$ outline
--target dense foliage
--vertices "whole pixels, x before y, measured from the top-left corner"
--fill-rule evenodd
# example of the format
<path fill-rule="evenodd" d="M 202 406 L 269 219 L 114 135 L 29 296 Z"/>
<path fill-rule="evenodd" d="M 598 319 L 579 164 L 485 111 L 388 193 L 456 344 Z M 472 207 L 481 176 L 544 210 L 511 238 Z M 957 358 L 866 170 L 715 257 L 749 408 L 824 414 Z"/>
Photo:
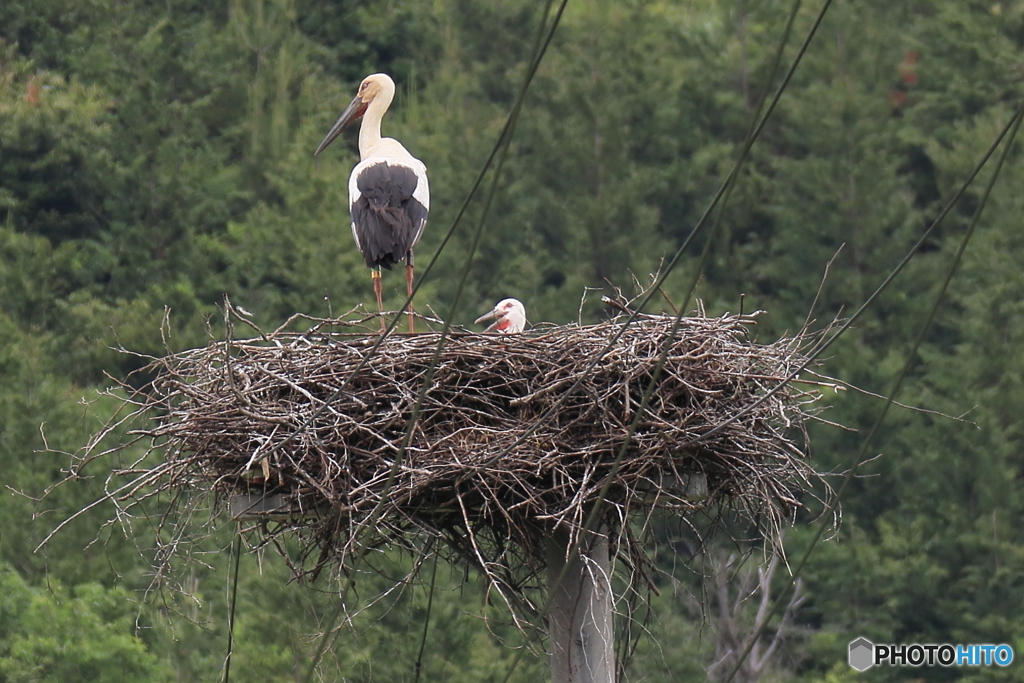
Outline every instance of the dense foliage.
<path fill-rule="evenodd" d="M 418 252 L 421 265 L 433 257 L 504 122 L 527 65 L 543 4 L 521 0 L 423 0 L 325 3 L 308 0 L 126 0 L 9 0 L 0 5 L 0 471 L 0 681 L 209 681 L 218 677 L 226 644 L 229 524 L 186 578 L 189 596 L 148 595 L 147 540 L 100 528 L 111 512 L 98 506 L 34 552 L 53 525 L 97 497 L 98 481 L 76 480 L 38 500 L 80 446 L 112 410 L 95 392 L 139 365 L 116 346 L 152 355 L 203 344 L 225 293 L 271 327 L 297 311 L 321 316 L 373 300 L 370 280 L 348 233 L 347 178 L 356 156 L 354 135 L 315 160 L 311 153 L 365 74 L 385 70 L 400 88 L 384 128 L 428 164 L 433 195 L 430 222 Z M 443 314 L 452 303 L 462 265 L 472 258 L 459 324 L 508 295 L 525 300 L 531 321 L 596 321 L 604 314 L 586 288 L 633 287 L 682 244 L 736 159 L 763 91 L 791 7 L 782 0 L 572 0 L 529 92 L 478 251 L 469 252 L 483 202 L 474 202 L 416 301 Z M 813 316 L 825 320 L 859 305 L 899 261 L 973 168 L 1024 95 L 1024 4 L 1019 0 L 891 2 L 835 0 L 745 166 L 729 202 L 668 278 L 665 294 L 682 303 L 706 245 L 710 254 L 696 293 L 711 311 L 765 309 L 760 333 L 766 341 L 803 324 L 833 255 Z M 1003 170 L 933 327 L 915 356 L 899 401 L 963 419 L 899 409 L 891 413 L 868 452 L 874 457 L 845 495 L 842 526 L 813 549 L 793 630 L 768 667 L 748 675 L 768 679 L 849 681 L 845 645 L 859 635 L 880 642 L 1010 643 L 1024 657 L 1024 304 L 1021 268 L 1024 169 L 1016 149 Z M 430 626 L 422 680 L 503 681 L 522 638 L 500 625 L 487 629 L 478 615 L 500 618 L 457 569 L 440 568 L 429 623 L 422 585 L 373 606 L 335 643 L 324 674 L 346 680 L 411 680 L 425 622 Z M 981 196 L 972 187 L 899 278 L 830 352 L 826 371 L 877 394 L 890 392 Z M 287 584 L 285 568 L 269 554 L 242 559 L 232 673 L 248 680 L 300 680 L 338 586 Z M 715 658 L 716 609 L 702 627 L 701 572 L 714 563 L 688 556 L 680 529 L 664 528 L 658 560 L 667 573 L 627 678 L 657 682 L 704 680 Z M 883 402 L 847 391 L 827 415 L 857 432 L 825 427 L 814 433 L 816 468 L 841 472 L 851 466 Z M 869 680 L 1024 680 L 1018 665 L 1007 669 L 872 670 Z M 792 61 L 820 6 L 807 2 L 797 15 L 782 66 Z M 786 537 L 791 557 L 800 557 L 813 537 L 807 516 Z M 531 654 L 511 680 L 543 679 L 544 662 Z M 361 598 L 378 593 L 387 579 L 369 574 L 357 581 Z M 402 574 L 405 557 L 379 557 L 384 576 Z M 397 306 L 404 282 L 385 276 L 385 299 Z"/>

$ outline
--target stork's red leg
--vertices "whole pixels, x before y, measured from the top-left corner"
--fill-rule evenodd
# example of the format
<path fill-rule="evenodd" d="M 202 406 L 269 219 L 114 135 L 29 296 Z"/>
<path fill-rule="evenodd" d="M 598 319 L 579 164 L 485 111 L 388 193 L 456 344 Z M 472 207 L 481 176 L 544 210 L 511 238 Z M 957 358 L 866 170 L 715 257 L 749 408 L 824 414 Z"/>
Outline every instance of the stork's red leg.
<path fill-rule="evenodd" d="M 406 269 L 407 293 L 409 299 L 408 310 L 409 332 L 414 334 L 414 312 L 412 302 L 414 271 L 414 267 L 411 262 L 407 262 Z"/>
<path fill-rule="evenodd" d="M 386 332 L 386 327 L 383 314 L 382 289 L 381 274 L 379 268 L 371 270 L 371 276 L 373 280 L 374 292 L 378 306 L 378 310 L 381 329 L 382 334 Z"/>

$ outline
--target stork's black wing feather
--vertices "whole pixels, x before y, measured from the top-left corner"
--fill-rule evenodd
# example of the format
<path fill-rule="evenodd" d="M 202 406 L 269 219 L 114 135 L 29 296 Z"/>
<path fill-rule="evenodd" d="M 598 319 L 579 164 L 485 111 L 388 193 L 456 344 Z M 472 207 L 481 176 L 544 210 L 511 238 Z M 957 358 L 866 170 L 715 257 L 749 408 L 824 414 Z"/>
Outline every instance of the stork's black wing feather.
<path fill-rule="evenodd" d="M 393 162 L 382 161 L 362 169 L 356 179 L 360 196 L 351 207 L 353 228 L 357 235 L 357 240 L 368 267 L 380 266 L 390 269 L 392 265 L 402 260 L 413 247 L 421 227 L 426 220 L 428 210 L 413 196 L 418 184 L 418 179 L 413 169 Z"/>

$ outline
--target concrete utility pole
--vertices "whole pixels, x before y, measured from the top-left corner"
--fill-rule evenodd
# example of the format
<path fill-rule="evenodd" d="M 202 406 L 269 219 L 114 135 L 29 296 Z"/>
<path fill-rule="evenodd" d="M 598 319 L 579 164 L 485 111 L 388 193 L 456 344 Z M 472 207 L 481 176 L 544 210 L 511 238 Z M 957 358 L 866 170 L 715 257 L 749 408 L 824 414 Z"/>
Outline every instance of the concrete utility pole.
<path fill-rule="evenodd" d="M 549 592 L 549 631 L 552 683 L 615 683 L 615 667 L 612 611 L 611 570 L 607 532 L 603 528 L 600 533 L 590 533 L 581 540 L 580 549 L 570 546 L 568 532 L 561 530 L 555 531 L 547 541 L 547 580 Z"/>

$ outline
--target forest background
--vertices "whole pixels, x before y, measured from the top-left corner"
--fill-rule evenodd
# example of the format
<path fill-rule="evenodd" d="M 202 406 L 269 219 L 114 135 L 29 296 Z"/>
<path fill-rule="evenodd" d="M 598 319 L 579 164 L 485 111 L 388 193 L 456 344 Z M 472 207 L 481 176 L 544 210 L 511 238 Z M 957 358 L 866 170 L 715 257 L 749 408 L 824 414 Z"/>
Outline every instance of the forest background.
<path fill-rule="evenodd" d="M 171 349 L 201 346 L 217 329 L 224 294 L 271 329 L 296 311 L 322 316 L 373 300 L 370 279 L 348 231 L 347 177 L 357 156 L 354 134 L 315 160 L 311 153 L 367 73 L 391 73 L 400 90 L 383 128 L 427 163 L 433 197 L 419 262 L 432 257 L 502 127 L 525 71 L 543 5 L 531 0 L 382 0 L 370 3 L 302 0 L 6 0 L 0 7 L 0 561 L 0 681 L 217 681 L 226 647 L 231 525 L 226 518 L 174 590 L 150 595 L 150 540 L 100 528 L 113 511 L 100 505 L 35 552 L 53 525 L 101 494 L 102 471 L 37 500 L 70 463 L 54 451 L 75 452 L 114 409 L 98 392 L 141 362 L 113 348 L 163 355 L 162 320 L 169 309 Z M 814 316 L 823 322 L 859 306 L 901 259 L 960 186 L 1024 96 L 1024 2 L 1012 0 L 835 1 L 750 156 L 717 226 L 697 293 L 710 313 L 763 309 L 755 335 L 766 342 L 801 328 L 824 279 Z M 792 5 L 780 0 L 572 0 L 529 91 L 456 322 L 464 324 L 506 295 L 525 300 L 531 321 L 593 322 L 607 315 L 588 288 L 633 287 L 680 247 L 738 157 L 768 75 Z M 898 399 L 948 416 L 895 408 L 884 422 L 859 477 L 844 494 L 842 524 L 816 546 L 802 577 L 802 602 L 787 625 L 773 620 L 763 644 L 780 635 L 771 657 L 743 671 L 740 680 L 847 681 L 856 677 L 845 661 L 847 642 L 1009 643 L 1024 657 L 1024 381 L 1024 275 L 1021 265 L 1024 165 L 1017 142 Z M 321 667 L 326 680 L 411 682 L 425 623 L 430 628 L 421 681 L 502 681 L 522 639 L 500 624 L 473 574 L 442 566 L 428 622 L 426 585 L 418 584 L 372 606 L 344 630 Z M 667 523 L 660 532 L 658 595 L 626 680 L 659 682 L 717 680 L 728 639 L 747 633 L 762 592 L 747 581 L 762 555 L 753 542 L 695 554 L 680 526 Z M 829 351 L 823 371 L 878 395 L 891 391 L 983 193 L 973 185 L 890 288 Z M 302 681 L 337 585 L 289 583 L 285 564 L 269 553 L 242 557 L 232 671 L 239 680 Z M 827 418 L 851 428 L 814 427 L 811 458 L 818 471 L 843 472 L 854 463 L 883 400 L 848 390 L 828 398 Z M 476 201 L 416 299 L 419 309 L 448 310 L 481 207 Z M 1024 680 L 1024 667 L 873 670 L 858 680 Z M 358 597 L 366 600 L 407 569 L 410 558 L 383 554 L 358 582 Z M 699 239 L 665 283 L 668 297 L 682 301 L 706 243 Z M 820 7 L 804 2 L 782 61 L 788 66 Z M 799 556 L 812 540 L 812 509 L 785 536 L 789 556 Z M 531 655 L 512 673 L 512 681 L 544 680 L 544 659 Z M 386 301 L 399 305 L 402 277 L 385 278 Z M 752 557 L 742 569 L 724 563 L 744 550 Z"/>

